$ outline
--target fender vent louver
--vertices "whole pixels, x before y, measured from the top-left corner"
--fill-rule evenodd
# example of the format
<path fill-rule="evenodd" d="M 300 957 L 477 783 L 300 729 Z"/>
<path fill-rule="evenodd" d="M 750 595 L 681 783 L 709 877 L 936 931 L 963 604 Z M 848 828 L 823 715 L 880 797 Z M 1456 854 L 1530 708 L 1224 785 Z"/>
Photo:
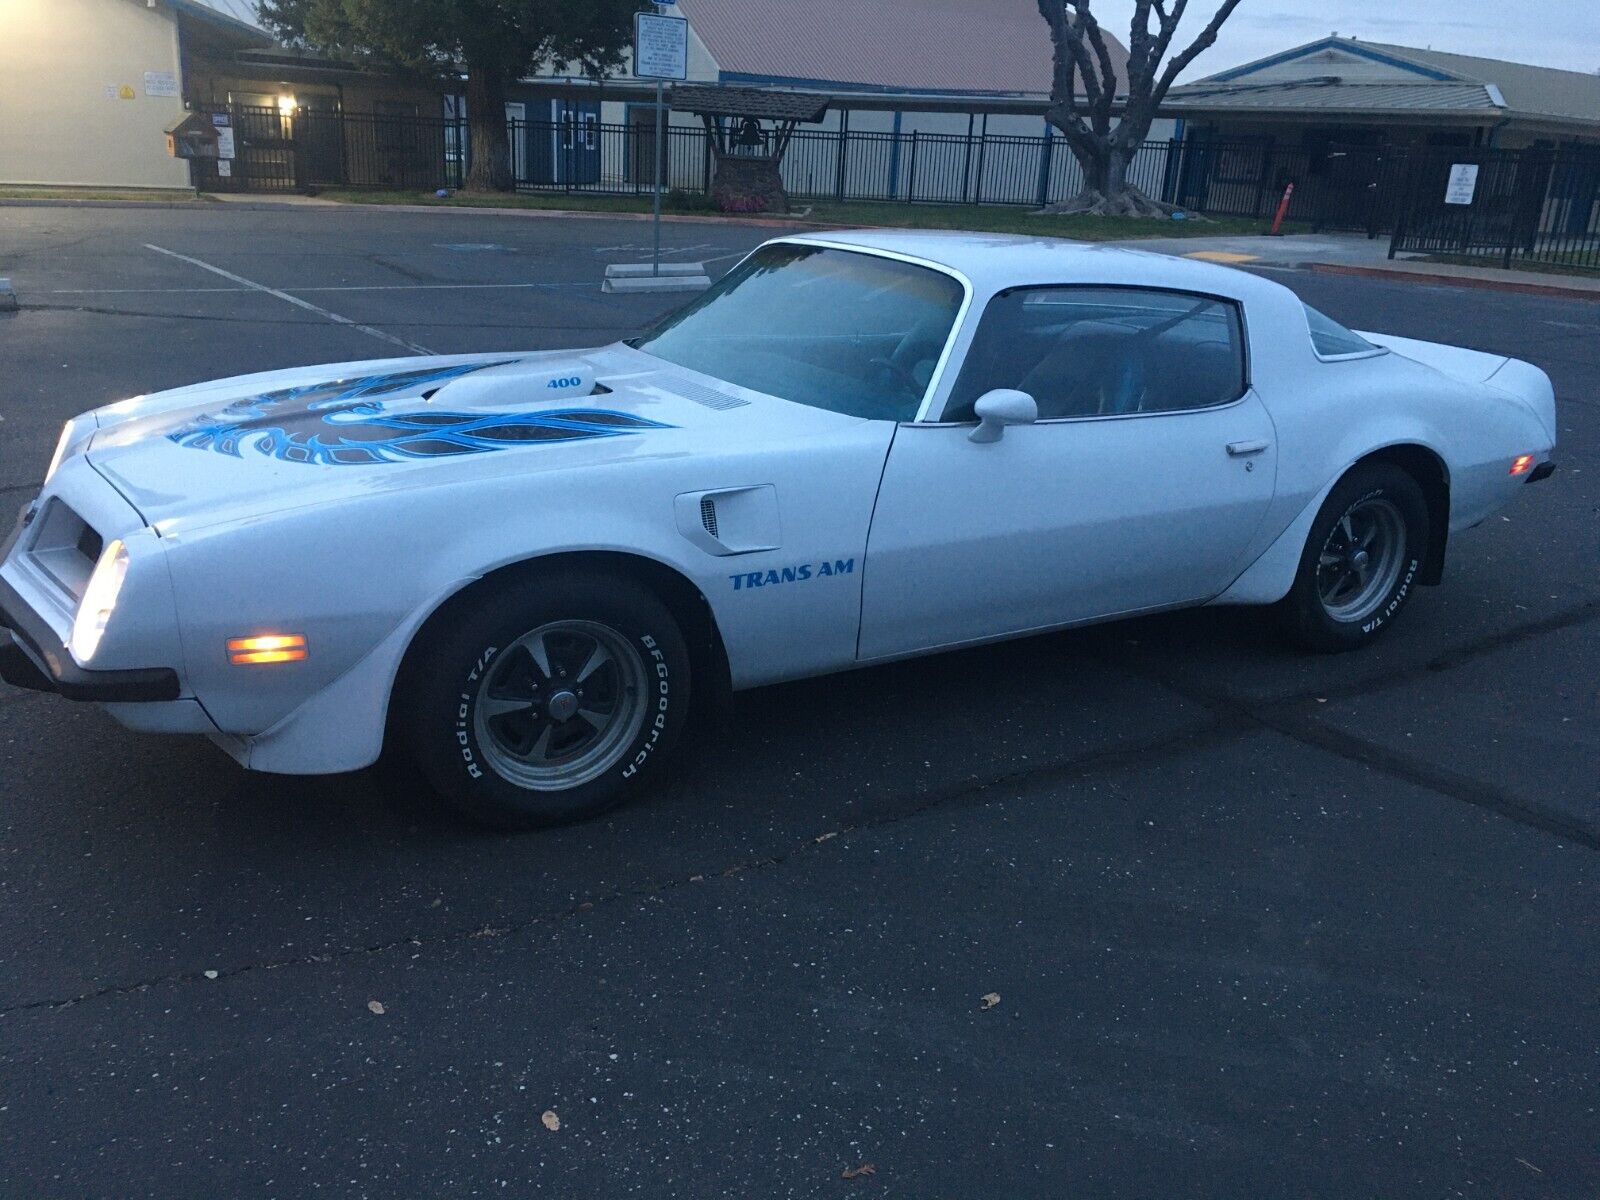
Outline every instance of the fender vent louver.
<path fill-rule="evenodd" d="M 652 382 L 661 389 L 711 409 L 724 410 L 747 406 L 750 402 L 741 398 L 714 390 L 690 381 L 672 378 L 664 378 Z"/>
<path fill-rule="evenodd" d="M 718 535 L 718 521 L 715 503 L 712 497 L 706 496 L 701 499 L 700 508 L 702 524 L 709 535 L 715 539 Z"/>

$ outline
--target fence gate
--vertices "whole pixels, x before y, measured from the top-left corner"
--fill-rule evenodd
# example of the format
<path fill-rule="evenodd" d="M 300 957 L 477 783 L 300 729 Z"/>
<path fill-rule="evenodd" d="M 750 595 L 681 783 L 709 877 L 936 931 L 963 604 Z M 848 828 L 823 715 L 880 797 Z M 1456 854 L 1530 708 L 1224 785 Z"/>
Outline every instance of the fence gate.
<path fill-rule="evenodd" d="M 1510 267 L 1519 264 L 1600 267 L 1600 151 L 1593 148 L 1554 149 L 1537 147 L 1519 151 L 1454 151 L 1420 157 L 1413 162 L 1389 254 L 1416 253 L 1482 260 L 1488 265 Z"/>

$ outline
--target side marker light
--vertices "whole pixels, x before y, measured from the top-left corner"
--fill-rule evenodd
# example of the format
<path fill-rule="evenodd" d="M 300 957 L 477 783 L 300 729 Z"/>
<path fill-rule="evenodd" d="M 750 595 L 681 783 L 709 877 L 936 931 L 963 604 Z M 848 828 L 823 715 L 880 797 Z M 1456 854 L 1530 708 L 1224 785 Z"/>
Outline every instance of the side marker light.
<path fill-rule="evenodd" d="M 300 634 L 281 635 L 275 634 L 229 639 L 227 645 L 230 662 L 235 665 L 257 665 L 301 661 L 307 659 L 307 642 L 305 636 Z"/>

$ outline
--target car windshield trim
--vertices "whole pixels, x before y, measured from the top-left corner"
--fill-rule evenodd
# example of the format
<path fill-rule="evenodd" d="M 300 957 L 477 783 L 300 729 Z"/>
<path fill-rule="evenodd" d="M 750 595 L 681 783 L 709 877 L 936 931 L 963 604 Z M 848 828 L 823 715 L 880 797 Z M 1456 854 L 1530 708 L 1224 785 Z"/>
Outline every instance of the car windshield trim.
<path fill-rule="evenodd" d="M 937 313 L 924 314 L 938 322 L 917 365 L 928 371 L 926 382 L 909 381 L 920 386 L 920 392 L 906 391 L 893 412 L 860 412 L 806 395 L 788 395 L 772 388 L 770 379 L 731 378 L 738 372 L 721 370 L 709 362 L 679 361 L 654 349 L 664 334 L 747 282 L 749 275 L 735 280 L 731 289 L 724 290 L 722 280 L 692 305 L 664 317 L 655 328 L 622 343 L 636 351 L 677 369 L 692 371 L 722 383 L 800 405 L 864 419 L 880 419 L 908 423 L 925 420 L 945 381 L 959 335 L 964 328 L 974 295 L 973 283 L 961 272 L 943 263 L 888 249 L 837 243 L 823 238 L 796 237 L 774 240 L 756 248 L 731 270 L 725 280 L 736 277 L 764 253 L 789 248 L 900 264 L 928 272 L 953 285 Z M 892 280 L 875 286 L 864 300 L 891 298 L 897 290 Z M 772 342 L 787 340 L 788 334 L 776 333 L 769 336 Z M 793 339 L 803 341 L 805 335 L 797 333 Z"/>

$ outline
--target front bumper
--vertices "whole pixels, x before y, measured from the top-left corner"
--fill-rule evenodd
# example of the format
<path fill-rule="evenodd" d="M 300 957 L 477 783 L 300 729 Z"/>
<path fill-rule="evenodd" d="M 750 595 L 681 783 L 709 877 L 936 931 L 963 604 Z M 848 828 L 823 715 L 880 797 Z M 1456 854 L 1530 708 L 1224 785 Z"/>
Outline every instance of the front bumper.
<path fill-rule="evenodd" d="M 77 665 L 50 626 L 4 578 L 0 576 L 0 678 L 16 687 L 56 693 L 73 700 L 113 703 L 171 701 L 180 697 L 180 684 L 177 672 L 169 667 L 126 670 L 88 670 Z"/>

